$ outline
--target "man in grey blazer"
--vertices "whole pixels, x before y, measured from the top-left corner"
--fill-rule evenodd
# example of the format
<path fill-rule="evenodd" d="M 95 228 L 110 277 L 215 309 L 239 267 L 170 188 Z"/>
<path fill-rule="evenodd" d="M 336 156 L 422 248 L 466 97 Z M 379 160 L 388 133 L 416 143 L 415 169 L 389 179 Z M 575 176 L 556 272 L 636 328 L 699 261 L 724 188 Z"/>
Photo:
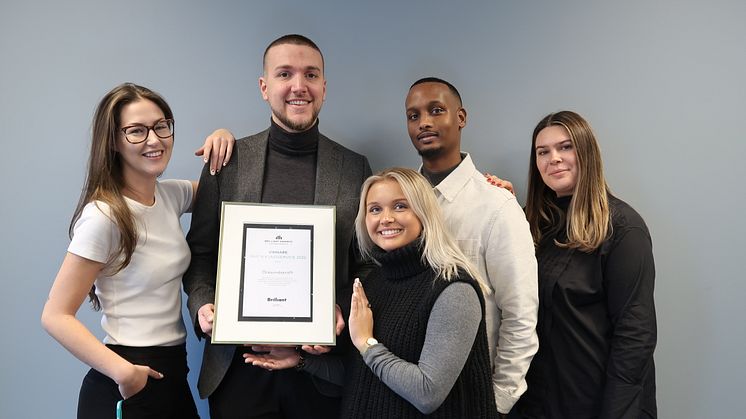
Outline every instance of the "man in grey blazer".
<path fill-rule="evenodd" d="M 304 356 L 305 371 L 298 368 L 270 371 L 245 363 L 243 355 L 252 349 L 231 345 L 212 345 L 209 339 L 212 331 L 221 201 L 237 201 L 288 204 L 336 205 L 336 280 L 338 289 L 347 285 L 359 266 L 359 259 L 356 255 L 353 234 L 361 184 L 372 173 L 367 159 L 327 138 L 318 132 L 318 116 L 325 97 L 324 61 L 319 48 L 308 38 L 298 35 L 286 35 L 272 42 L 265 51 L 263 76 L 259 79 L 261 94 L 272 110 L 270 129 L 236 141 L 232 162 L 215 176 L 211 176 L 209 166 L 204 167 L 194 206 L 191 226 L 187 238 L 192 254 L 191 264 L 183 278 L 189 309 L 198 336 L 206 339 L 198 387 L 201 398 L 208 397 L 212 419 L 237 418 L 337 418 L 338 392 L 334 386 L 308 373 L 314 370 L 314 356 Z"/>

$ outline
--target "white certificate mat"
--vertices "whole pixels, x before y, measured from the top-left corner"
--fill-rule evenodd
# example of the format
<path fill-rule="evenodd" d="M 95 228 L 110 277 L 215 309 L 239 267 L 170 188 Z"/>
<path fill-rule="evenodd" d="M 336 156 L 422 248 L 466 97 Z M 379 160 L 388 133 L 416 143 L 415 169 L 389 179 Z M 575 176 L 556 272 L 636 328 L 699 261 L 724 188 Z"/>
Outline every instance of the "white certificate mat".
<path fill-rule="evenodd" d="M 222 207 L 216 291 L 216 313 L 213 327 L 212 342 L 237 344 L 250 343 L 301 345 L 306 344 L 334 345 L 336 341 L 335 330 L 335 282 L 334 278 L 335 256 L 335 206 L 276 205 L 223 202 Z"/>
<path fill-rule="evenodd" d="M 244 224 L 244 239 L 241 277 L 239 321 L 312 321 L 312 278 L 313 225 L 255 224 Z"/>

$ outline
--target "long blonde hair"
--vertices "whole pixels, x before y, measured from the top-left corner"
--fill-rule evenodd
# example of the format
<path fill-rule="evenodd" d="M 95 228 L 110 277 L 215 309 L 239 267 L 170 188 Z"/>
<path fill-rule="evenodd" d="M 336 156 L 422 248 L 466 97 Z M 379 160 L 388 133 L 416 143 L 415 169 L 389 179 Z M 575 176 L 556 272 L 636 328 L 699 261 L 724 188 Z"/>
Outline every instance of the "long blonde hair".
<path fill-rule="evenodd" d="M 124 83 L 114 88 L 101 99 L 95 111 L 92 128 L 92 138 L 85 182 L 76 208 L 69 226 L 69 234 L 72 239 L 75 224 L 80 217 L 85 206 L 90 202 L 100 201 L 106 204 L 110 209 L 104 213 L 112 219 L 120 233 L 120 240 L 116 251 L 108 263 L 113 263 L 111 273 L 117 273 L 129 264 L 138 239 L 135 221 L 121 191 L 124 185 L 121 158 L 116 149 L 117 138 L 121 135 L 121 111 L 126 105 L 142 100 L 148 100 L 156 104 L 164 114 L 165 118 L 172 119 L 173 114 L 168 104 L 161 96 L 149 89 L 132 83 Z M 95 284 L 89 292 L 89 299 L 95 310 L 100 310 L 100 303 L 95 293 Z"/>
<path fill-rule="evenodd" d="M 422 225 L 421 241 L 423 248 L 423 262 L 430 266 L 436 273 L 436 278 L 449 281 L 458 276 L 459 268 L 476 280 L 485 294 L 491 292 L 481 276 L 458 247 L 451 237 L 443 220 L 442 214 L 431 186 L 422 175 L 413 170 L 405 168 L 388 168 L 368 178 L 362 186 L 358 213 L 355 222 L 356 233 L 359 246 L 362 256 L 373 260 L 372 251 L 374 244 L 367 231 L 365 219 L 367 211 L 366 201 L 369 189 L 375 183 L 386 180 L 393 180 L 399 185 L 412 210 Z"/>
<path fill-rule="evenodd" d="M 546 116 L 537 125 L 533 133 L 531 148 L 526 207 L 526 215 L 536 247 L 540 244 L 543 235 L 559 232 L 564 221 L 567 232 L 567 243 L 554 242 L 561 247 L 576 248 L 584 252 L 590 253 L 599 247 L 611 234 L 609 198 L 609 189 L 603 173 L 603 166 L 599 146 L 590 124 L 577 113 L 570 111 L 560 111 Z M 567 214 L 564 214 L 554 202 L 555 192 L 543 182 L 536 163 L 536 140 L 540 131 L 551 126 L 561 126 L 569 132 L 576 158 L 578 172 L 575 186 Z"/>

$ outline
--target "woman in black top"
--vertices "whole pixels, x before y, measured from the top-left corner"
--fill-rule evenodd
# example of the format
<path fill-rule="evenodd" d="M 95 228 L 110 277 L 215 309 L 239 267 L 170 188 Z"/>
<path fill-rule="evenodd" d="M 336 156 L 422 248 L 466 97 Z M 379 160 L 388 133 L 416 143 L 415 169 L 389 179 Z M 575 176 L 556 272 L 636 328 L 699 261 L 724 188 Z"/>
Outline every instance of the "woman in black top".
<path fill-rule="evenodd" d="M 540 346 L 527 375 L 528 389 L 514 409 L 523 418 L 641 418 L 656 417 L 655 384 L 653 354 L 656 343 L 656 324 L 653 294 L 655 273 L 650 234 L 640 215 L 628 205 L 610 194 L 604 177 L 599 147 L 589 124 L 575 112 L 563 111 L 545 116 L 533 132 L 526 213 L 537 249 L 540 301 L 538 329 Z"/>
<path fill-rule="evenodd" d="M 363 281 L 355 280 L 349 318 L 349 335 L 359 354 L 353 352 L 347 364 L 345 392 L 342 401 L 341 418 L 441 418 L 498 419 L 492 385 L 484 315 L 483 285 L 478 272 L 459 249 L 446 230 L 432 187 L 422 175 L 410 169 L 392 168 L 368 178 L 363 185 L 355 227 L 362 256 L 373 259 L 378 266 Z"/>

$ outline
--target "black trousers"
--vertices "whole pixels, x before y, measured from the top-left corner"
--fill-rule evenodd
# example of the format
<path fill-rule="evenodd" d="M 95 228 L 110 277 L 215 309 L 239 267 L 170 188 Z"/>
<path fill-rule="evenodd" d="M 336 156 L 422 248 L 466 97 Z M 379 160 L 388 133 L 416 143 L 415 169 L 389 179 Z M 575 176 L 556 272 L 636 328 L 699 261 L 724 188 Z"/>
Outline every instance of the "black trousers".
<path fill-rule="evenodd" d="M 148 378 L 147 384 L 141 391 L 124 401 L 122 407 L 123 419 L 200 419 L 187 380 L 188 371 L 185 344 L 169 347 L 131 347 L 115 345 L 106 345 L 112 350 L 134 364 L 146 365 L 165 375 L 163 379 Z M 103 419 L 116 417 L 116 404 L 122 397 L 115 382 L 92 368 L 85 377 L 80 390 L 78 405 L 78 419 Z"/>
<path fill-rule="evenodd" d="M 309 374 L 292 369 L 276 371 L 269 371 L 245 363 L 242 354 L 250 350 L 239 347 L 235 353 L 230 367 L 217 389 L 209 398 L 209 403 L 211 419 L 334 419 L 339 417 L 340 398 L 324 396 L 318 392 Z"/>

